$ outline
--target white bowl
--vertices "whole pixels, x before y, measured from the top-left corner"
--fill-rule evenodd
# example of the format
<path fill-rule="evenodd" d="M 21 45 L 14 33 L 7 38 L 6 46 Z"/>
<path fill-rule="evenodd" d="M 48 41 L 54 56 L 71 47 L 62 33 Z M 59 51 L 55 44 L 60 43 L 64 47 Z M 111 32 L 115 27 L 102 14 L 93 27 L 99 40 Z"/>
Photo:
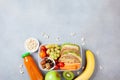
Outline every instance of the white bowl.
<path fill-rule="evenodd" d="M 48 57 L 46 57 L 42 59 L 41 59 L 39 63 L 40 68 L 45 71 L 53 70 L 55 66 L 55 62 L 52 58 Z M 40 65 L 41 61 L 42 61 L 46 58 L 49 59 L 54 63 L 54 66 L 48 70 L 49 69 L 44 68 L 46 69 L 43 69 L 41 63 Z"/>
<path fill-rule="evenodd" d="M 25 48 L 27 51 L 32 53 L 37 51 L 39 47 L 39 41 L 35 38 L 31 38 L 33 37 L 26 39 L 24 43 Z M 31 43 L 30 44 L 31 41 L 35 41 Z M 31 49 L 32 48 L 34 49 Z"/>

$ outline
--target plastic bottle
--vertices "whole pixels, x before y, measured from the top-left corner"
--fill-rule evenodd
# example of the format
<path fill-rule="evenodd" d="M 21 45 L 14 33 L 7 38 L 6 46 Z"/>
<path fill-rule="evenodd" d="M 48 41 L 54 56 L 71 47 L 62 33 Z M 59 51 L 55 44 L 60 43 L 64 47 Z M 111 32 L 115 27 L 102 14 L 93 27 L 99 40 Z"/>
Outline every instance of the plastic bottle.
<path fill-rule="evenodd" d="M 29 76 L 30 76 L 30 80 L 43 80 L 43 76 L 39 69 L 35 63 L 34 59 L 31 57 L 30 52 L 27 52 L 23 54 L 22 57 L 24 59 L 24 63 L 28 72 Z"/>

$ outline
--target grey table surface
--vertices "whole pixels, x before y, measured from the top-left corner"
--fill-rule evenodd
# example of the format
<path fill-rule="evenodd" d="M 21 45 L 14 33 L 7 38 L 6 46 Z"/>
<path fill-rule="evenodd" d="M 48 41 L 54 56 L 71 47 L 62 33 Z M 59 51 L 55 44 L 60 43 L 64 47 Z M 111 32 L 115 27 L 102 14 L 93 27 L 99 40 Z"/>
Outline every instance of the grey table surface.
<path fill-rule="evenodd" d="M 120 0 L 0 0 L 0 80 L 29 80 L 29 77 L 26 71 L 25 67 L 23 67 L 24 73 L 24 75 L 20 74 L 20 67 L 19 69 L 20 64 L 23 64 L 23 59 L 21 58 L 21 54 L 25 52 L 24 46 L 24 42 L 27 38 L 32 37 L 34 37 L 40 40 L 40 42 L 44 44 L 49 43 L 59 43 L 70 42 L 77 43 L 81 44 L 81 38 L 85 38 L 86 47 L 94 52 L 96 60 L 96 66 L 95 71 L 93 75 L 90 80 L 119 80 L 120 78 L 120 67 L 119 69 L 120 63 L 120 15 Z M 37 53 L 33 53 L 35 54 L 32 54 L 35 60 L 37 61 Z M 42 32 L 49 36 L 48 40 L 46 37 L 42 36 Z M 55 40 L 59 37 L 60 41 Z M 70 35 L 74 33 L 74 36 Z"/>

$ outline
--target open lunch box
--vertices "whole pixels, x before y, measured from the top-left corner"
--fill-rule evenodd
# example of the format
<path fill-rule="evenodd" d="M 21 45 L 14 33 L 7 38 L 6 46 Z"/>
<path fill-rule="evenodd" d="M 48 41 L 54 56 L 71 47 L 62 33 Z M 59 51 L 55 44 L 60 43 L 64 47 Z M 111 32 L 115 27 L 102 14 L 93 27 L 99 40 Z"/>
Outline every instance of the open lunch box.
<path fill-rule="evenodd" d="M 28 57 L 27 58 L 31 60 L 29 61 L 24 59 L 24 62 L 28 63 L 28 61 L 34 65 L 32 65 L 30 64 L 26 65 L 26 66 L 29 71 L 30 68 L 29 74 L 33 74 L 35 74 L 36 76 L 36 78 L 31 80 L 42 79 L 40 80 L 44 79 L 44 78 L 41 73 L 39 73 L 39 68 L 38 70 L 35 64 L 34 64 L 34 60 L 29 56 L 28 55 L 30 55 L 30 51 L 31 53 L 35 52 L 38 52 L 38 61 L 37 61 L 39 66 L 38 66 L 43 73 L 44 75 L 45 73 L 45 80 L 53 80 L 53 79 L 54 76 L 54 78 L 56 77 L 57 79 L 54 79 L 55 80 L 62 80 L 60 78 L 61 76 L 67 80 L 73 80 L 75 77 L 75 80 L 86 80 L 90 79 L 90 78 L 94 71 L 95 67 L 95 59 L 93 54 L 90 50 L 86 50 L 82 49 L 82 47 L 84 48 L 86 47 L 82 45 L 82 46 L 77 43 L 71 43 L 53 44 L 42 44 L 40 45 L 38 40 L 34 38 L 30 38 L 25 41 L 25 46 L 26 50 L 29 50 L 29 52 L 22 55 L 22 59 L 23 58 L 27 55 Z M 35 72 L 30 73 L 32 69 L 36 69 Z M 83 70 L 85 71 L 82 73 L 84 74 L 80 74 Z M 35 78 L 35 76 L 33 75 L 32 76 L 32 78 Z M 59 79 L 56 76 L 59 75 L 59 77 Z M 85 64 L 85 60 L 87 63 L 88 64 Z M 60 75 L 58 74 L 61 73 L 63 74 L 61 75 Z M 84 65 L 86 67 L 84 70 Z M 38 75 L 36 75 L 36 73 L 37 71 Z M 58 73 L 56 72 L 60 72 L 59 73 Z M 80 75 L 78 76 L 79 73 Z M 84 53 L 86 54 L 83 54 Z M 86 60 L 85 59 L 86 57 Z M 34 68 L 31 68 L 32 67 Z"/>
<path fill-rule="evenodd" d="M 55 70 L 58 71 L 69 71 L 67 70 L 72 71 L 76 71 L 81 69 L 82 65 L 82 46 L 81 46 L 77 44 L 69 43 L 66 43 L 62 44 L 58 45 L 60 44 L 45 44 L 40 46 L 38 52 L 38 60 L 39 68 L 43 71 Z"/>

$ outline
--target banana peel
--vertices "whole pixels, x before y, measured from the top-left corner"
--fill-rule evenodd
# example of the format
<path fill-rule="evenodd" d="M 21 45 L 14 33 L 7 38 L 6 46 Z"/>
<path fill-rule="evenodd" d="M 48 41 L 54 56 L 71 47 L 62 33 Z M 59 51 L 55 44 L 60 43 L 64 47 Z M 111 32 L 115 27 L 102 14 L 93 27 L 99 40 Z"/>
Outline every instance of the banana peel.
<path fill-rule="evenodd" d="M 90 50 L 86 50 L 86 60 L 87 62 L 85 70 L 76 78 L 73 80 L 89 80 L 93 73 L 95 68 L 95 58 L 93 54 Z"/>

